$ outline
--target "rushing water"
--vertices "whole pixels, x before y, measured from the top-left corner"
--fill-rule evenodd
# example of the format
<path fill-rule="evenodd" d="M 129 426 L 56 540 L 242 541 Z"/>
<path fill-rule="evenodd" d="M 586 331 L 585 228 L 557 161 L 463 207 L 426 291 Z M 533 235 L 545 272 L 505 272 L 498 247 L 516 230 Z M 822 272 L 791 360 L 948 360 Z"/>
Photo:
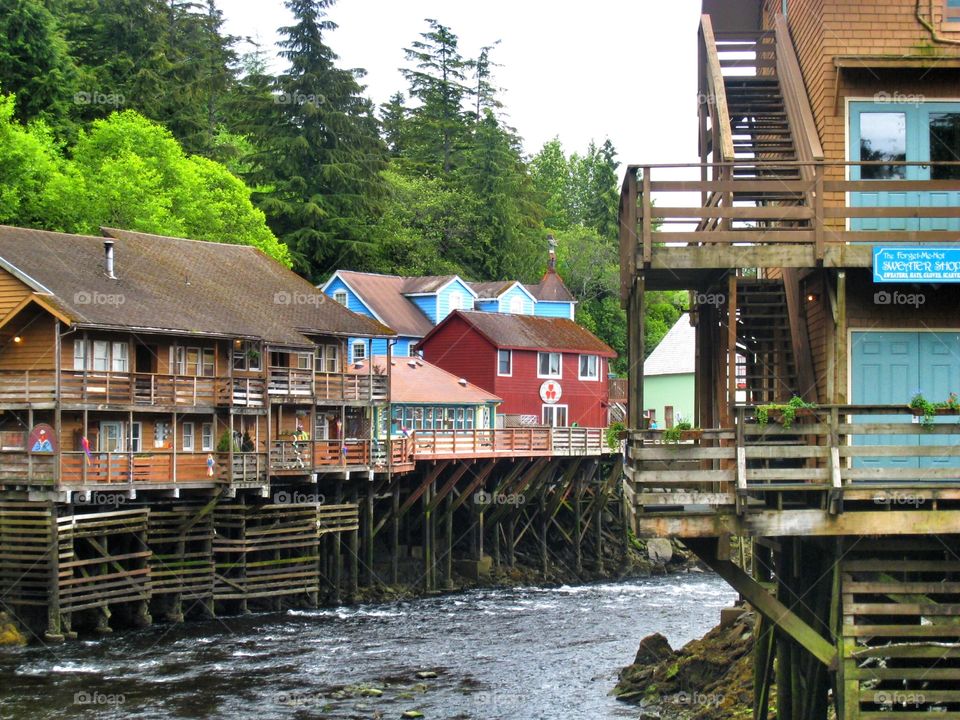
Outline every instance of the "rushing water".
<path fill-rule="evenodd" d="M 156 628 L 46 648 L 41 646 L 0 651 L 0 718 L 124 717 L 128 718 L 400 718 L 405 710 L 419 710 L 427 718 L 496 718 L 524 720 L 539 718 L 636 718 L 638 711 L 609 697 L 619 668 L 632 660 L 641 637 L 659 630 L 676 648 L 716 625 L 720 608 L 730 604 L 735 594 L 714 576 L 688 575 L 571 587 L 486 590 L 388 604 L 259 615 Z M 383 691 L 379 696 L 360 696 L 357 686 Z M 437 677 L 418 678 L 421 671 Z"/>

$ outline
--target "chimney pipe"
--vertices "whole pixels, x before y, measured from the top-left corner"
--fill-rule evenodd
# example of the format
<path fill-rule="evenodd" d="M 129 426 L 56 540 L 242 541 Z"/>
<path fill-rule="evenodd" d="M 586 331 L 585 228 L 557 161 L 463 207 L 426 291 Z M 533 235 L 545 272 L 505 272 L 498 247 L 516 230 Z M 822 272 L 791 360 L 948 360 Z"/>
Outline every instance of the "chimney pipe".
<path fill-rule="evenodd" d="M 116 279 L 114 268 L 114 240 L 110 239 L 104 240 L 105 266 L 107 276 L 111 279 Z"/>
<path fill-rule="evenodd" d="M 548 268 L 548 272 L 556 272 L 556 252 L 555 254 L 556 240 L 552 234 L 547 234 L 547 240 L 549 249 Z"/>

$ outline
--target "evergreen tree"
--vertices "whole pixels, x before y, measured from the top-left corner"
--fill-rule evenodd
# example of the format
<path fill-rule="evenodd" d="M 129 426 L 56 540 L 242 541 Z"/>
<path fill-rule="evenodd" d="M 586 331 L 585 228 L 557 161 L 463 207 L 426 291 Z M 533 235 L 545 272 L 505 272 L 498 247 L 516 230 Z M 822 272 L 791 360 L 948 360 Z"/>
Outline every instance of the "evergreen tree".
<path fill-rule="evenodd" d="M 281 28 L 281 55 L 289 64 L 289 69 L 276 80 L 274 104 L 259 117 L 253 140 L 258 149 L 253 177 L 262 189 L 257 198 L 276 234 L 293 250 L 301 269 L 314 279 L 320 279 L 337 268 L 360 263 L 372 250 L 370 234 L 381 192 L 380 171 L 386 167 L 386 150 L 380 138 L 371 103 L 361 95 L 360 71 L 336 68 L 336 56 L 324 40 L 324 35 L 337 27 L 325 15 L 334 0 L 287 0 L 286 5 L 295 20 L 292 26 Z"/>
<path fill-rule="evenodd" d="M 400 91 L 391 96 L 388 102 L 381 105 L 380 121 L 383 137 L 392 156 L 397 157 L 401 156 L 404 148 L 403 137 L 409 111 L 405 106 L 405 97 Z"/>
<path fill-rule="evenodd" d="M 411 112 L 410 138 L 406 158 L 426 173 L 448 175 L 456 166 L 455 153 L 466 132 L 466 125 L 462 107 L 468 89 L 465 84 L 467 64 L 458 49 L 458 38 L 449 28 L 432 19 L 426 19 L 431 29 L 421 35 L 421 40 L 416 41 L 405 51 L 408 62 L 414 63 L 414 67 L 402 70 L 409 84 L 409 96 L 421 104 Z"/>
<path fill-rule="evenodd" d="M 499 42 L 499 40 L 493 45 L 482 47 L 478 58 L 467 63 L 473 72 L 473 80 L 471 89 L 473 116 L 474 122 L 479 122 L 483 115 L 484 110 L 489 109 L 495 113 L 504 107 L 497 97 L 498 88 L 493 85 L 492 74 L 493 68 L 499 66 L 490 59 L 490 53 Z"/>
<path fill-rule="evenodd" d="M 534 186 L 540 195 L 546 211 L 544 222 L 547 227 L 558 230 L 567 229 L 571 224 L 570 194 L 572 182 L 570 165 L 559 139 L 555 137 L 545 143 L 541 149 L 530 161 L 530 171 Z"/>
<path fill-rule="evenodd" d="M 76 76 L 76 70 L 69 55 L 66 43 L 53 16 L 40 0 L 7 0 L 0 15 L 0 82 L 4 91 L 15 93 L 17 97 L 16 118 L 22 121 L 43 119 L 62 135 L 68 131 Z"/>
<path fill-rule="evenodd" d="M 572 182 L 573 220 L 587 227 L 593 228 L 603 236 L 612 240 L 617 238 L 619 199 L 616 152 L 608 138 L 599 148 L 591 141 L 586 155 L 582 157 L 575 155 L 571 158 Z"/>

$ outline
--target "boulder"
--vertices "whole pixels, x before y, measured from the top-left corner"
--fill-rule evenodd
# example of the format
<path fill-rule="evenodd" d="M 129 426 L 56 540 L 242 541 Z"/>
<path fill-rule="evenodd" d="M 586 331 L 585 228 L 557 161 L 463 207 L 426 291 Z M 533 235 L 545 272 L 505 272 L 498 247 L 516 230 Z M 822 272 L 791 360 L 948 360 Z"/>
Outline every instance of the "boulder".
<path fill-rule="evenodd" d="M 659 633 L 655 633 L 642 639 L 633 664 L 638 665 L 647 665 L 659 663 L 672 656 L 674 652 L 665 636 Z"/>
<path fill-rule="evenodd" d="M 670 541 L 664 538 L 653 538 L 646 541 L 648 557 L 655 564 L 664 565 L 670 561 L 673 555 L 673 547 Z"/>

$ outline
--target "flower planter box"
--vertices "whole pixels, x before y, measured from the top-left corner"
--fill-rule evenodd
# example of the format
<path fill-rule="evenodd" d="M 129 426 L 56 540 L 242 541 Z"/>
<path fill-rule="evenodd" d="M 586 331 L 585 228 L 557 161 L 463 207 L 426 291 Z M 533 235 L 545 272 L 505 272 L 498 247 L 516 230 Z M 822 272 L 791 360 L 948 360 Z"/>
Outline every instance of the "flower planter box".
<path fill-rule="evenodd" d="M 697 429 L 687 430 L 681 431 L 680 438 L 680 442 L 685 441 L 700 440 L 703 435 L 703 430 Z"/>
<path fill-rule="evenodd" d="M 934 416 L 955 416 L 960 415 L 960 409 L 941 408 L 934 410 L 931 414 Z M 913 416 L 921 417 L 926 414 L 922 408 L 909 408 Z"/>

